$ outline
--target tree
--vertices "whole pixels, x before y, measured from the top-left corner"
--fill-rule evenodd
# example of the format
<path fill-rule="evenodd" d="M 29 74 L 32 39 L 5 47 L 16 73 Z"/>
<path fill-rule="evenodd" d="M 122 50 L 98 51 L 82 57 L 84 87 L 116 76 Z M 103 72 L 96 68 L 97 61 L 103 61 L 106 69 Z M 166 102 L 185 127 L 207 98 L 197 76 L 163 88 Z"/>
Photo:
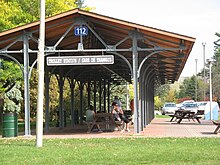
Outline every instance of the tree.
<path fill-rule="evenodd" d="M 215 47 L 214 45 L 214 59 L 216 60 L 213 65 L 212 68 L 212 75 L 213 79 L 212 77 L 213 91 L 213 96 L 214 96 L 213 98 L 219 102 L 220 102 L 220 82 L 219 84 L 220 78 L 220 33 L 215 33 L 215 34 L 218 38 L 214 43 Z"/>
<path fill-rule="evenodd" d="M 32 22 L 39 20 L 40 15 L 39 8 L 39 2 L 41 1 L 37 0 L 3 0 L 1 1 L 0 2 L 0 31 L 6 30 L 12 28 L 26 24 Z M 73 9 L 77 7 L 77 4 L 74 2 L 77 0 L 46 0 L 46 17 L 51 16 Z M 87 7 L 86 6 L 82 9 L 87 10 L 91 10 L 95 8 Z"/>
<path fill-rule="evenodd" d="M 166 102 L 176 102 L 176 92 L 172 87 L 168 92 L 166 98 Z"/>
<path fill-rule="evenodd" d="M 155 95 L 154 99 L 155 107 L 156 109 L 160 110 L 160 109 L 163 105 L 164 103 L 169 101 L 170 103 L 171 99 L 173 102 L 174 98 L 173 100 L 174 97 L 172 93 L 172 90 L 170 93 L 171 86 L 170 88 L 170 84 L 165 84 L 163 85 L 162 85 L 157 88 L 155 88 Z"/>
<path fill-rule="evenodd" d="M 161 110 L 160 109 L 163 105 L 163 103 L 160 98 L 159 96 L 155 96 L 154 99 L 154 103 L 155 109 Z"/>
<path fill-rule="evenodd" d="M 27 19 L 29 16 L 28 12 L 27 14 L 23 13 L 21 8 L 18 3 L 4 0 L 2 1 L 0 1 L 0 31 L 6 30 L 26 23 L 29 22 Z"/>
<path fill-rule="evenodd" d="M 193 98 L 191 99 L 195 100 L 195 83 L 196 79 L 195 76 L 190 77 L 192 78 L 188 78 L 184 80 L 182 85 L 180 85 L 180 90 L 178 96 L 178 98 Z"/>
<path fill-rule="evenodd" d="M 10 90 L 14 85 L 16 82 L 20 82 L 22 78 L 22 73 L 19 66 L 16 63 L 8 61 L 1 59 L 0 60 L 0 89 L 0 93 L 3 94 Z"/>
<path fill-rule="evenodd" d="M 170 85 L 169 84 L 166 84 L 162 85 L 155 89 L 155 96 L 159 96 L 163 102 L 167 99 L 166 98 L 167 94 L 170 89 Z"/>
<path fill-rule="evenodd" d="M 20 89 L 20 84 L 18 83 L 16 83 L 10 90 L 5 93 L 4 100 L 3 111 L 7 113 L 8 112 L 19 113 L 21 110 L 21 105 L 20 101 L 23 99 L 22 96 Z"/>

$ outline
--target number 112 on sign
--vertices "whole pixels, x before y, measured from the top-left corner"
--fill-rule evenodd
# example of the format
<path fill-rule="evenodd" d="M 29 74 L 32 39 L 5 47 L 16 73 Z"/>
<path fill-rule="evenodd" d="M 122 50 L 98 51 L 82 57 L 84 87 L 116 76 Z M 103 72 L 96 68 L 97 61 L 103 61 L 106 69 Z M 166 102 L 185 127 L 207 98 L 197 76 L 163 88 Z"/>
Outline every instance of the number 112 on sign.
<path fill-rule="evenodd" d="M 77 36 L 83 35 L 84 36 L 88 35 L 88 28 L 85 26 L 76 26 L 74 29 L 74 35 Z"/>

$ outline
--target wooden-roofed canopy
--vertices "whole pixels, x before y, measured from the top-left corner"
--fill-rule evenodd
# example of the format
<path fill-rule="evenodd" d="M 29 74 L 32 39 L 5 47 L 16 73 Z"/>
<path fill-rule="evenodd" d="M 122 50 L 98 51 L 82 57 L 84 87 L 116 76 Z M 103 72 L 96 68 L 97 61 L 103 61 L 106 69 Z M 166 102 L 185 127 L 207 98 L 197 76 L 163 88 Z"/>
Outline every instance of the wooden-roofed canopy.
<path fill-rule="evenodd" d="M 51 73 L 61 75 L 60 80 L 64 77 L 78 81 L 87 82 L 104 81 L 110 84 L 122 80 L 133 83 L 134 87 L 135 126 L 135 132 L 137 133 L 145 127 L 154 117 L 153 94 L 155 85 L 163 84 L 167 82 L 172 83 L 178 79 L 183 69 L 195 41 L 195 38 L 190 37 L 166 31 L 133 23 L 78 9 L 76 9 L 53 16 L 46 19 L 45 53 L 46 57 L 79 56 L 114 55 L 114 64 L 108 65 L 80 65 L 46 66 L 45 74 Z M 39 22 L 34 22 L 29 24 L 5 31 L 0 33 L 0 54 L 1 58 L 5 58 L 13 60 L 22 65 L 25 85 L 25 99 L 26 135 L 30 134 L 29 119 L 29 80 L 32 68 L 37 66 L 38 39 L 39 35 Z M 88 28 L 88 34 L 77 36 L 73 34 L 76 27 L 84 27 Z M 49 94 L 46 94 L 46 118 L 48 118 L 49 104 Z M 45 80 L 47 92 L 49 85 L 49 80 Z M 62 108 L 59 113 L 62 115 Z"/>

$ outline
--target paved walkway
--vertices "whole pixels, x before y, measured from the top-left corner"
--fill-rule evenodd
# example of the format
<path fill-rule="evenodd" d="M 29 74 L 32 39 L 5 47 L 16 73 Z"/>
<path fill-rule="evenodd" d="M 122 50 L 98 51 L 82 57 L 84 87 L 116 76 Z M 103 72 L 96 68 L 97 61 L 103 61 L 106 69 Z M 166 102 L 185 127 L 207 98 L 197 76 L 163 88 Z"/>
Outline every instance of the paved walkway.
<path fill-rule="evenodd" d="M 216 127 L 217 126 L 213 125 L 211 121 L 209 121 L 201 120 L 201 124 L 192 121 L 184 120 L 183 120 L 180 125 L 175 122 L 169 122 L 170 118 L 155 118 L 140 134 L 136 135 L 134 135 L 134 129 L 132 125 L 130 128 L 131 132 L 126 132 L 122 133 L 119 131 L 104 131 L 101 133 L 96 132 L 88 133 L 86 131 L 86 126 L 81 127 L 83 126 L 72 128 L 66 128 L 61 130 L 58 128 L 51 128 L 49 133 L 45 134 L 44 133 L 44 138 L 108 138 L 129 137 L 182 137 L 212 137 L 219 138 L 220 134 L 215 134 L 213 133 Z"/>
<path fill-rule="evenodd" d="M 145 128 L 142 134 L 145 136 L 150 137 L 220 137 L 220 134 L 214 134 L 214 131 L 216 127 L 211 121 L 203 120 L 201 120 L 201 124 L 192 121 L 184 120 L 179 124 L 178 124 L 175 122 L 169 122 L 170 118 L 160 119 L 155 118 L 149 126 Z"/>

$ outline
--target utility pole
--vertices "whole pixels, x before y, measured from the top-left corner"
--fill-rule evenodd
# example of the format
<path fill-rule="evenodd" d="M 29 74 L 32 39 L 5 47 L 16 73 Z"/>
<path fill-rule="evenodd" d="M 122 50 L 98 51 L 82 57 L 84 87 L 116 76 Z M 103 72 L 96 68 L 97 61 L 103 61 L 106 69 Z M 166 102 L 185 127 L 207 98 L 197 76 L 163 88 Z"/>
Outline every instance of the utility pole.
<path fill-rule="evenodd" d="M 42 147 L 43 145 L 43 109 L 44 91 L 44 55 L 45 37 L 45 0 L 41 0 L 40 3 L 40 30 L 39 32 L 38 51 L 38 90 L 37 109 L 37 114 L 36 131 L 36 147 Z"/>
<path fill-rule="evenodd" d="M 203 73 L 204 87 L 204 92 L 203 90 L 204 100 L 203 98 L 204 102 L 206 98 L 206 80 L 205 67 L 205 47 L 206 43 L 204 42 L 202 43 L 203 47 L 203 58 L 204 64 L 203 69 Z"/>

